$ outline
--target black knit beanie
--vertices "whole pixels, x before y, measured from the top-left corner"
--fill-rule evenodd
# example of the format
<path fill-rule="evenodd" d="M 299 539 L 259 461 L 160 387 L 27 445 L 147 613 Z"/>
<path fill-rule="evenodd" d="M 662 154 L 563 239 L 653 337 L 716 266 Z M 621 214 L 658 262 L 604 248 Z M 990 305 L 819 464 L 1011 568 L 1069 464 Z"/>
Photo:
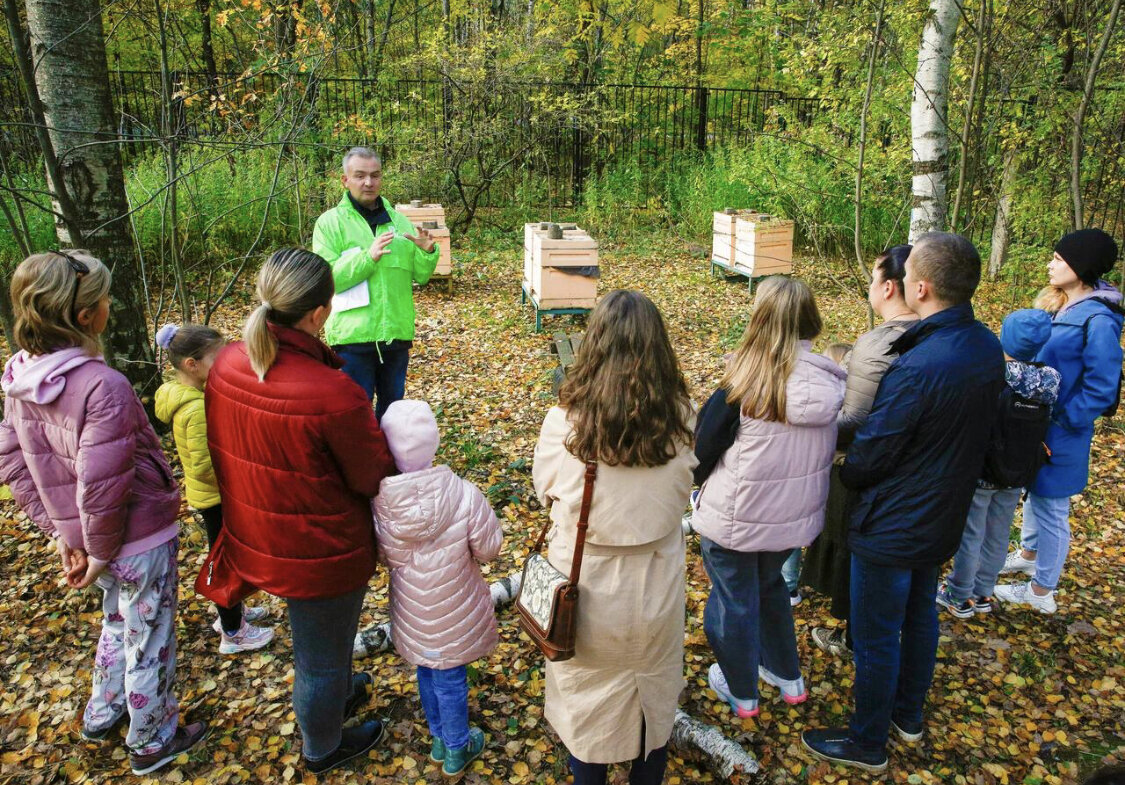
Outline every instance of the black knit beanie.
<path fill-rule="evenodd" d="M 1117 245 L 1111 236 L 1102 230 L 1095 228 L 1088 228 L 1069 233 L 1056 244 L 1054 251 L 1060 255 L 1084 283 L 1090 286 L 1095 285 L 1098 279 L 1113 269 L 1117 261 L 1118 251 Z"/>

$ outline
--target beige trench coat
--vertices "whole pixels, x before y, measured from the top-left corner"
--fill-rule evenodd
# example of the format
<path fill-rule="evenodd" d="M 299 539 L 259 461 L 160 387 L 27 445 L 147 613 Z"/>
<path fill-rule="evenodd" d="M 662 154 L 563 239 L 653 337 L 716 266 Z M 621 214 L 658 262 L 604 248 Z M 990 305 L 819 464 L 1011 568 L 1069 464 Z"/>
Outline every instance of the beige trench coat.
<path fill-rule="evenodd" d="M 690 447 L 684 447 L 670 463 L 655 468 L 599 465 L 579 586 L 576 655 L 569 661 L 546 664 L 545 715 L 572 755 L 589 764 L 630 761 L 642 753 L 642 720 L 645 728 L 643 750 L 645 756 L 669 741 L 683 680 L 683 648 L 685 613 L 685 551 L 681 521 L 691 489 L 693 469 L 697 461 Z M 557 569 L 569 573 L 584 482 L 584 464 L 566 451 L 564 444 L 570 430 L 563 408 L 555 407 L 546 416 L 535 452 L 533 479 L 538 499 L 551 506 L 548 559 Z"/>

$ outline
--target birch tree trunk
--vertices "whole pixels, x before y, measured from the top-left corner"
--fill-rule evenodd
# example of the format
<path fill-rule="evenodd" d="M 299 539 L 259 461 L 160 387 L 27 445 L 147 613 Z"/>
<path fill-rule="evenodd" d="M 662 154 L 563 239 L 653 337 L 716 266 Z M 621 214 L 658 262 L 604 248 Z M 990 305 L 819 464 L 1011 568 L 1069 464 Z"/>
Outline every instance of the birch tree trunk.
<path fill-rule="evenodd" d="M 960 19 L 960 10 L 955 0 L 930 0 L 930 13 L 926 20 L 919 52 L 911 109 L 913 180 L 912 184 L 913 200 L 909 235 L 911 244 L 923 233 L 945 229 L 947 219 L 948 140 L 947 107 L 948 80 L 955 36 Z"/>
<path fill-rule="evenodd" d="M 26 0 L 35 82 L 42 102 L 51 145 L 57 155 L 67 189 L 78 211 L 83 244 L 113 271 L 111 318 L 105 347 L 107 359 L 128 377 L 142 396 L 153 391 L 159 379 L 148 338 L 142 280 L 137 265 L 110 93 L 103 28 L 99 0 Z M 56 227 L 60 244 L 69 245 L 70 235 L 65 226 Z"/>

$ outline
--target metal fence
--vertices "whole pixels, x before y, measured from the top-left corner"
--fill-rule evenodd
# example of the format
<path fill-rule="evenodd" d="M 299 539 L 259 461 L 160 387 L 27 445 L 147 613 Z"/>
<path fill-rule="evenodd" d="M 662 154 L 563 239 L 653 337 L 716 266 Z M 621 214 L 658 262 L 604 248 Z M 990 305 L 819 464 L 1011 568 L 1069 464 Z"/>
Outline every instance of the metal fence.
<path fill-rule="evenodd" d="M 473 108 L 504 119 L 512 138 L 505 144 L 539 153 L 528 164 L 555 183 L 556 197 L 564 203 L 575 198 L 588 174 L 614 163 L 630 162 L 645 168 L 690 151 L 702 151 L 717 146 L 746 144 L 770 122 L 809 124 L 824 105 L 819 99 L 797 98 L 774 90 L 658 85 L 523 82 L 505 84 L 497 94 L 473 97 L 489 105 Z M 166 104 L 159 71 L 111 71 L 110 76 L 118 133 L 126 159 L 148 152 L 167 138 L 220 140 L 268 135 L 291 116 L 292 104 L 301 103 L 306 131 L 337 147 L 354 140 L 334 138 L 332 122 L 357 116 L 373 129 L 373 138 L 364 139 L 393 160 L 400 146 L 434 145 L 449 128 L 450 118 L 464 111 L 461 95 L 443 80 L 386 80 L 263 73 L 246 76 L 223 73 L 213 82 L 202 72 L 176 72 L 171 75 L 171 101 Z M 0 123 L 4 128 L 4 139 L 15 157 L 31 161 L 38 159 L 38 148 L 14 70 L 0 68 Z M 584 107 L 587 112 L 537 127 L 527 122 L 531 102 L 552 100 Z M 408 137 L 386 129 L 410 128 Z M 275 97 L 285 92 L 288 110 Z"/>
<path fill-rule="evenodd" d="M 467 94 L 456 85 L 439 79 L 382 80 L 301 74 L 220 74 L 213 82 L 204 72 L 176 72 L 171 75 L 171 101 L 166 102 L 159 71 L 110 71 L 118 137 L 127 160 L 150 152 L 167 139 L 236 143 L 285 139 L 293 128 L 301 128 L 301 142 L 333 151 L 352 143 L 372 143 L 390 161 L 411 150 L 436 155 L 449 148 L 449 134 L 472 135 L 479 122 L 500 130 L 482 142 L 495 157 L 520 156 L 519 173 L 491 186 L 480 206 L 506 206 L 529 181 L 557 204 L 573 203 L 589 176 L 612 166 L 635 165 L 639 172 L 658 172 L 678 156 L 718 148 L 750 145 L 756 134 L 806 125 L 831 106 L 822 100 L 790 96 L 778 90 L 664 85 L 507 82 L 493 90 Z M 1097 132 L 1098 168 L 1087 189 L 1087 220 L 1114 230 L 1125 220 L 1125 121 L 1124 117 Z M 978 241 L 984 240 L 991 226 L 997 187 L 998 125 L 1016 106 L 1032 112 L 1034 102 L 1006 99 L 988 108 L 989 120 L 977 156 L 983 195 L 973 203 L 965 229 Z M 39 148 L 15 70 L 0 66 L 0 140 L 11 156 L 33 163 L 39 159 Z M 534 106 L 546 103 L 576 107 L 574 113 L 554 112 L 549 122 L 532 122 Z M 656 196 L 661 183 L 655 181 L 642 184 Z M 339 130 L 336 125 L 351 118 L 358 122 Z"/>

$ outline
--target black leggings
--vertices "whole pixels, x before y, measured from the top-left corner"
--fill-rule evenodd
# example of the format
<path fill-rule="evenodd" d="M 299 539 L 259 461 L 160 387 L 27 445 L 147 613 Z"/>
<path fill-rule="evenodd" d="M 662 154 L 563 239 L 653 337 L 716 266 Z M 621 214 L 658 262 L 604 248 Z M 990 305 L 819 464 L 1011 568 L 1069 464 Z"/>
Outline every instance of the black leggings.
<path fill-rule="evenodd" d="M 222 527 L 222 511 L 221 504 L 197 511 L 203 520 L 207 536 L 209 547 L 213 547 L 215 542 Z M 216 605 L 222 629 L 229 634 L 233 634 L 241 628 L 242 620 L 242 608 L 241 603 L 231 608 L 226 608 Z"/>
<path fill-rule="evenodd" d="M 646 759 L 644 755 L 645 737 L 645 725 L 642 719 L 641 754 L 631 762 L 629 777 L 629 785 L 659 785 L 663 781 L 667 760 L 667 745 L 654 749 Z M 572 755 L 568 755 L 568 762 L 573 775 L 573 785 L 606 785 L 608 774 L 608 764 L 597 764 L 583 762 Z"/>

